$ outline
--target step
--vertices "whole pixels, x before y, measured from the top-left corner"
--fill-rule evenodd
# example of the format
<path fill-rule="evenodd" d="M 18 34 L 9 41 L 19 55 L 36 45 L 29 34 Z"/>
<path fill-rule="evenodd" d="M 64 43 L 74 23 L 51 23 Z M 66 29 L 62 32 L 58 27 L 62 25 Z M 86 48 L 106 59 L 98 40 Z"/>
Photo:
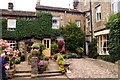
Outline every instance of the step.
<path fill-rule="evenodd" d="M 64 74 L 61 73 L 41 73 L 43 74 L 38 74 L 37 77 L 46 77 L 55 76 L 59 76 Z"/>
<path fill-rule="evenodd" d="M 16 73 L 15 72 L 14 77 L 31 77 L 31 73 Z"/>
<path fill-rule="evenodd" d="M 31 73 L 31 70 L 26 71 L 24 70 L 22 71 L 21 69 L 20 71 L 18 70 L 17 69 L 16 73 Z"/>
<path fill-rule="evenodd" d="M 51 71 L 44 71 L 44 73 L 63 73 L 59 70 L 53 70 Z"/>

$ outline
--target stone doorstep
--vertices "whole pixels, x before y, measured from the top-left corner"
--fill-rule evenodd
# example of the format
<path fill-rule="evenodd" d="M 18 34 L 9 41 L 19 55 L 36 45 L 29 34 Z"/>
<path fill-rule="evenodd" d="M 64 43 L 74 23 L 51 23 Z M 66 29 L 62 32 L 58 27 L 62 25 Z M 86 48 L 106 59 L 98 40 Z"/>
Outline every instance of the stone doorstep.
<path fill-rule="evenodd" d="M 31 70 L 27 70 L 29 71 L 26 70 L 27 71 L 24 70 L 22 71 L 21 69 L 20 71 L 18 70 L 17 69 L 16 73 L 31 73 Z"/>
<path fill-rule="evenodd" d="M 59 70 L 53 70 L 51 71 L 44 71 L 44 73 L 63 73 Z"/>
<path fill-rule="evenodd" d="M 31 77 L 31 73 L 16 73 L 15 72 L 14 77 Z"/>
<path fill-rule="evenodd" d="M 60 76 L 64 74 L 61 73 L 44 73 L 40 74 L 37 74 L 37 77 L 45 77 L 56 76 Z"/>

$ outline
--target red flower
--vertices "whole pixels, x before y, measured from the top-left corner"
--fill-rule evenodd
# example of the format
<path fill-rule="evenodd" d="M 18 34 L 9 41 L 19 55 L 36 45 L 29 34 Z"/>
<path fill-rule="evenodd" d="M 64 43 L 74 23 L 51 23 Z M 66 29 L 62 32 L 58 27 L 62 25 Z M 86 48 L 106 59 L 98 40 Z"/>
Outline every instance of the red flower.
<path fill-rule="evenodd" d="M 58 48 L 58 52 L 61 52 L 62 49 L 60 48 Z"/>
<path fill-rule="evenodd" d="M 60 46 L 63 46 L 64 44 L 64 42 L 63 41 L 59 41 L 57 44 Z"/>

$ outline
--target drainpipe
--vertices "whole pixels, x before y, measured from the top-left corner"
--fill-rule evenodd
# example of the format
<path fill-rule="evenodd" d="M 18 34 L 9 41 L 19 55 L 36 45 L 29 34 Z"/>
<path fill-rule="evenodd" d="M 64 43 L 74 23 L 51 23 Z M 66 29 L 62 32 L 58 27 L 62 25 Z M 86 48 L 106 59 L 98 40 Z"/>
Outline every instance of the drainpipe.
<path fill-rule="evenodd" d="M 91 29 L 91 43 L 93 39 L 93 33 L 92 20 L 92 11 L 91 0 L 90 1 L 90 17 L 91 25 L 90 23 Z"/>

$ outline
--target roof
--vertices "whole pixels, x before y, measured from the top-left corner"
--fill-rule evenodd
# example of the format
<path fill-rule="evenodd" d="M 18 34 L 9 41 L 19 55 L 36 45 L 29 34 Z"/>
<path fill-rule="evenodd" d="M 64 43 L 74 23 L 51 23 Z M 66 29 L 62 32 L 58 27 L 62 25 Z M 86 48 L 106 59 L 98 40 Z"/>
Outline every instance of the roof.
<path fill-rule="evenodd" d="M 35 12 L 26 11 L 22 11 L 12 10 L 4 9 L 0 9 L 0 15 L 5 16 L 15 16 L 28 17 L 35 17 Z"/>
<path fill-rule="evenodd" d="M 48 6 L 44 6 L 40 5 L 41 6 L 36 6 L 36 10 L 49 11 L 64 12 L 64 14 L 66 10 L 67 13 L 78 13 L 76 14 L 84 13 L 77 10 L 68 8 L 55 7 Z"/>

